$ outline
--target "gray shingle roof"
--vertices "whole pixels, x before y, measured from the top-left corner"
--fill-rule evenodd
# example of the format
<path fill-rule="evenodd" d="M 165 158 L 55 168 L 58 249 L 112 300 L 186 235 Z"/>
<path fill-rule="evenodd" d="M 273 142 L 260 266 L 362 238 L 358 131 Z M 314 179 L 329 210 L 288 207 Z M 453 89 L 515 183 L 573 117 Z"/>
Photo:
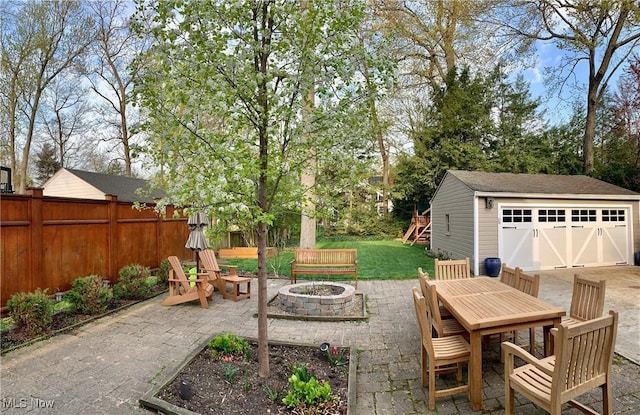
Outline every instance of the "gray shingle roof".
<path fill-rule="evenodd" d="M 105 194 L 113 195 L 117 196 L 118 201 L 131 202 L 153 203 L 155 199 L 161 198 L 165 196 L 164 192 L 155 189 L 150 196 L 137 194 L 138 189 L 142 189 L 146 191 L 148 188 L 148 180 L 122 176 L 118 176 L 71 169 L 66 170 L 103 192 Z"/>
<path fill-rule="evenodd" d="M 617 195 L 629 195 L 640 196 L 640 194 L 618 186 L 583 175 L 557 175 L 535 174 L 498 173 L 474 171 L 448 170 L 448 173 L 456 177 L 473 190 L 483 192 L 535 194 Z"/>

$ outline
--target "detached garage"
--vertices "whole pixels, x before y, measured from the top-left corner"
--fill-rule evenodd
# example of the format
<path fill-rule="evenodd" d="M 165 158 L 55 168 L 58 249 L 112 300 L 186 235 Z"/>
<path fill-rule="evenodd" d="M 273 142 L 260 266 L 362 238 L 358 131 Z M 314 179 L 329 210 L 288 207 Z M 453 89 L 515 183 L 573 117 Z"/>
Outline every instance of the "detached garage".
<path fill-rule="evenodd" d="M 634 249 L 640 242 L 640 234 L 638 230 L 640 194 L 587 176 L 574 176 L 530 174 L 496 173 L 448 170 L 431 200 L 431 249 L 454 258 L 470 257 L 474 275 L 484 275 L 484 258 L 499 257 L 503 263 L 528 271 L 549 269 L 590 267 L 633 264 Z"/>

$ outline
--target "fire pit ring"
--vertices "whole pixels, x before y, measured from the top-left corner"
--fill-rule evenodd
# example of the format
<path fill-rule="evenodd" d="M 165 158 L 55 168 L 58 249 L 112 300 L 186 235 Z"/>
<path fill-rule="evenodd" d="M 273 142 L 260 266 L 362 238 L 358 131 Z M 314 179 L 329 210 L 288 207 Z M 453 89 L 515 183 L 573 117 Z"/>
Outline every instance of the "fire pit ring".
<path fill-rule="evenodd" d="M 343 315 L 347 310 L 354 308 L 355 289 L 352 285 L 332 282 L 306 282 L 283 286 L 279 291 L 278 297 L 283 308 L 288 312 L 300 315 L 311 316 L 334 316 Z M 323 294 L 322 291 L 328 291 L 330 294 Z"/>

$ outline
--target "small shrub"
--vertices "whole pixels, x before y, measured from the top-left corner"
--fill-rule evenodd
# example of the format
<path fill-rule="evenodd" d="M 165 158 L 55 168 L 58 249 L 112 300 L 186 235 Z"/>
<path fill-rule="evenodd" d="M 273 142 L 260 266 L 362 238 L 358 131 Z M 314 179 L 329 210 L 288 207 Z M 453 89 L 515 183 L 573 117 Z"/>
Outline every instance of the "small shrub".
<path fill-rule="evenodd" d="M 89 275 L 91 276 L 77 278 L 73 281 L 71 290 L 64 295 L 64 300 L 69 302 L 72 306 L 72 310 L 77 313 L 86 314 L 97 314 L 105 312 L 112 298 L 111 292 L 108 288 L 103 286 L 103 277 L 98 275 Z"/>
<path fill-rule="evenodd" d="M 171 268 L 171 266 L 168 260 L 168 258 L 164 258 L 160 263 L 156 272 L 156 276 L 158 284 L 166 285 L 168 284 L 169 272 Z"/>
<path fill-rule="evenodd" d="M 135 300 L 144 299 L 149 296 L 151 289 L 147 282 L 147 278 L 150 276 L 150 272 L 149 268 L 138 264 L 131 264 L 120 268 L 118 283 L 114 285 L 113 290 L 114 297 L 118 299 Z"/>
<path fill-rule="evenodd" d="M 331 388 L 329 384 L 326 380 L 321 383 L 312 375 L 305 365 L 296 365 L 294 372 L 288 380 L 290 386 L 287 394 L 283 399 L 283 403 L 290 408 L 294 408 L 312 406 L 318 403 L 325 402 L 330 398 L 331 392 Z"/>
<path fill-rule="evenodd" d="M 43 333 L 51 322 L 54 306 L 54 302 L 47 296 L 47 290 L 42 290 L 38 288 L 36 291 L 28 293 L 24 292 L 19 292 L 13 295 L 7 302 L 8 311 L 16 327 L 23 329 L 29 335 L 35 335 Z"/>
<path fill-rule="evenodd" d="M 211 350 L 214 357 L 235 356 L 250 356 L 250 347 L 247 341 L 243 338 L 230 333 L 218 335 L 208 344 L 209 349 Z"/>

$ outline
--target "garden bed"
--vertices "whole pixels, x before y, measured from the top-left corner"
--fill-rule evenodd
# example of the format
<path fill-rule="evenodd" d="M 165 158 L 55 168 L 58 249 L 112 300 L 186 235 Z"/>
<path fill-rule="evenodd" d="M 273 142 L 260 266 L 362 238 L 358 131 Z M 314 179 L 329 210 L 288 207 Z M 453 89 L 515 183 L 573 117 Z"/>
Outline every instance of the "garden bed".
<path fill-rule="evenodd" d="M 251 356 L 250 360 L 240 359 L 227 360 L 213 357 L 206 345 L 216 336 L 212 336 L 193 351 L 181 364 L 169 371 L 165 377 L 153 389 L 140 399 L 140 404 L 166 414 L 295 414 L 308 413 L 319 414 L 350 414 L 355 404 L 355 380 L 357 364 L 357 354 L 350 348 L 339 348 L 345 352 L 345 364 L 336 366 L 331 364 L 325 352 L 320 351 L 319 346 L 315 346 L 276 342 L 269 342 L 270 377 L 266 379 L 258 377 L 258 365 L 257 346 L 255 340 L 250 340 Z M 314 376 L 320 381 L 327 380 L 331 387 L 332 398 L 329 403 L 304 410 L 287 408 L 281 401 L 287 392 L 289 378 L 294 364 L 305 364 L 312 368 Z M 181 388 L 188 390 L 187 399 L 181 398 Z M 233 380 L 229 380 L 229 373 L 236 370 Z"/>
<path fill-rule="evenodd" d="M 88 323 L 103 317 L 114 313 L 138 303 L 162 294 L 167 292 L 166 286 L 154 286 L 150 296 L 142 300 L 112 300 L 109 304 L 106 312 L 94 315 L 71 313 L 67 311 L 63 311 L 56 313 L 52 316 L 52 321 L 46 332 L 38 335 L 28 335 L 18 328 L 12 327 L 2 331 L 0 334 L 0 349 L 2 355 L 19 348 L 24 347 L 49 338 L 59 334 L 67 332 Z"/>

